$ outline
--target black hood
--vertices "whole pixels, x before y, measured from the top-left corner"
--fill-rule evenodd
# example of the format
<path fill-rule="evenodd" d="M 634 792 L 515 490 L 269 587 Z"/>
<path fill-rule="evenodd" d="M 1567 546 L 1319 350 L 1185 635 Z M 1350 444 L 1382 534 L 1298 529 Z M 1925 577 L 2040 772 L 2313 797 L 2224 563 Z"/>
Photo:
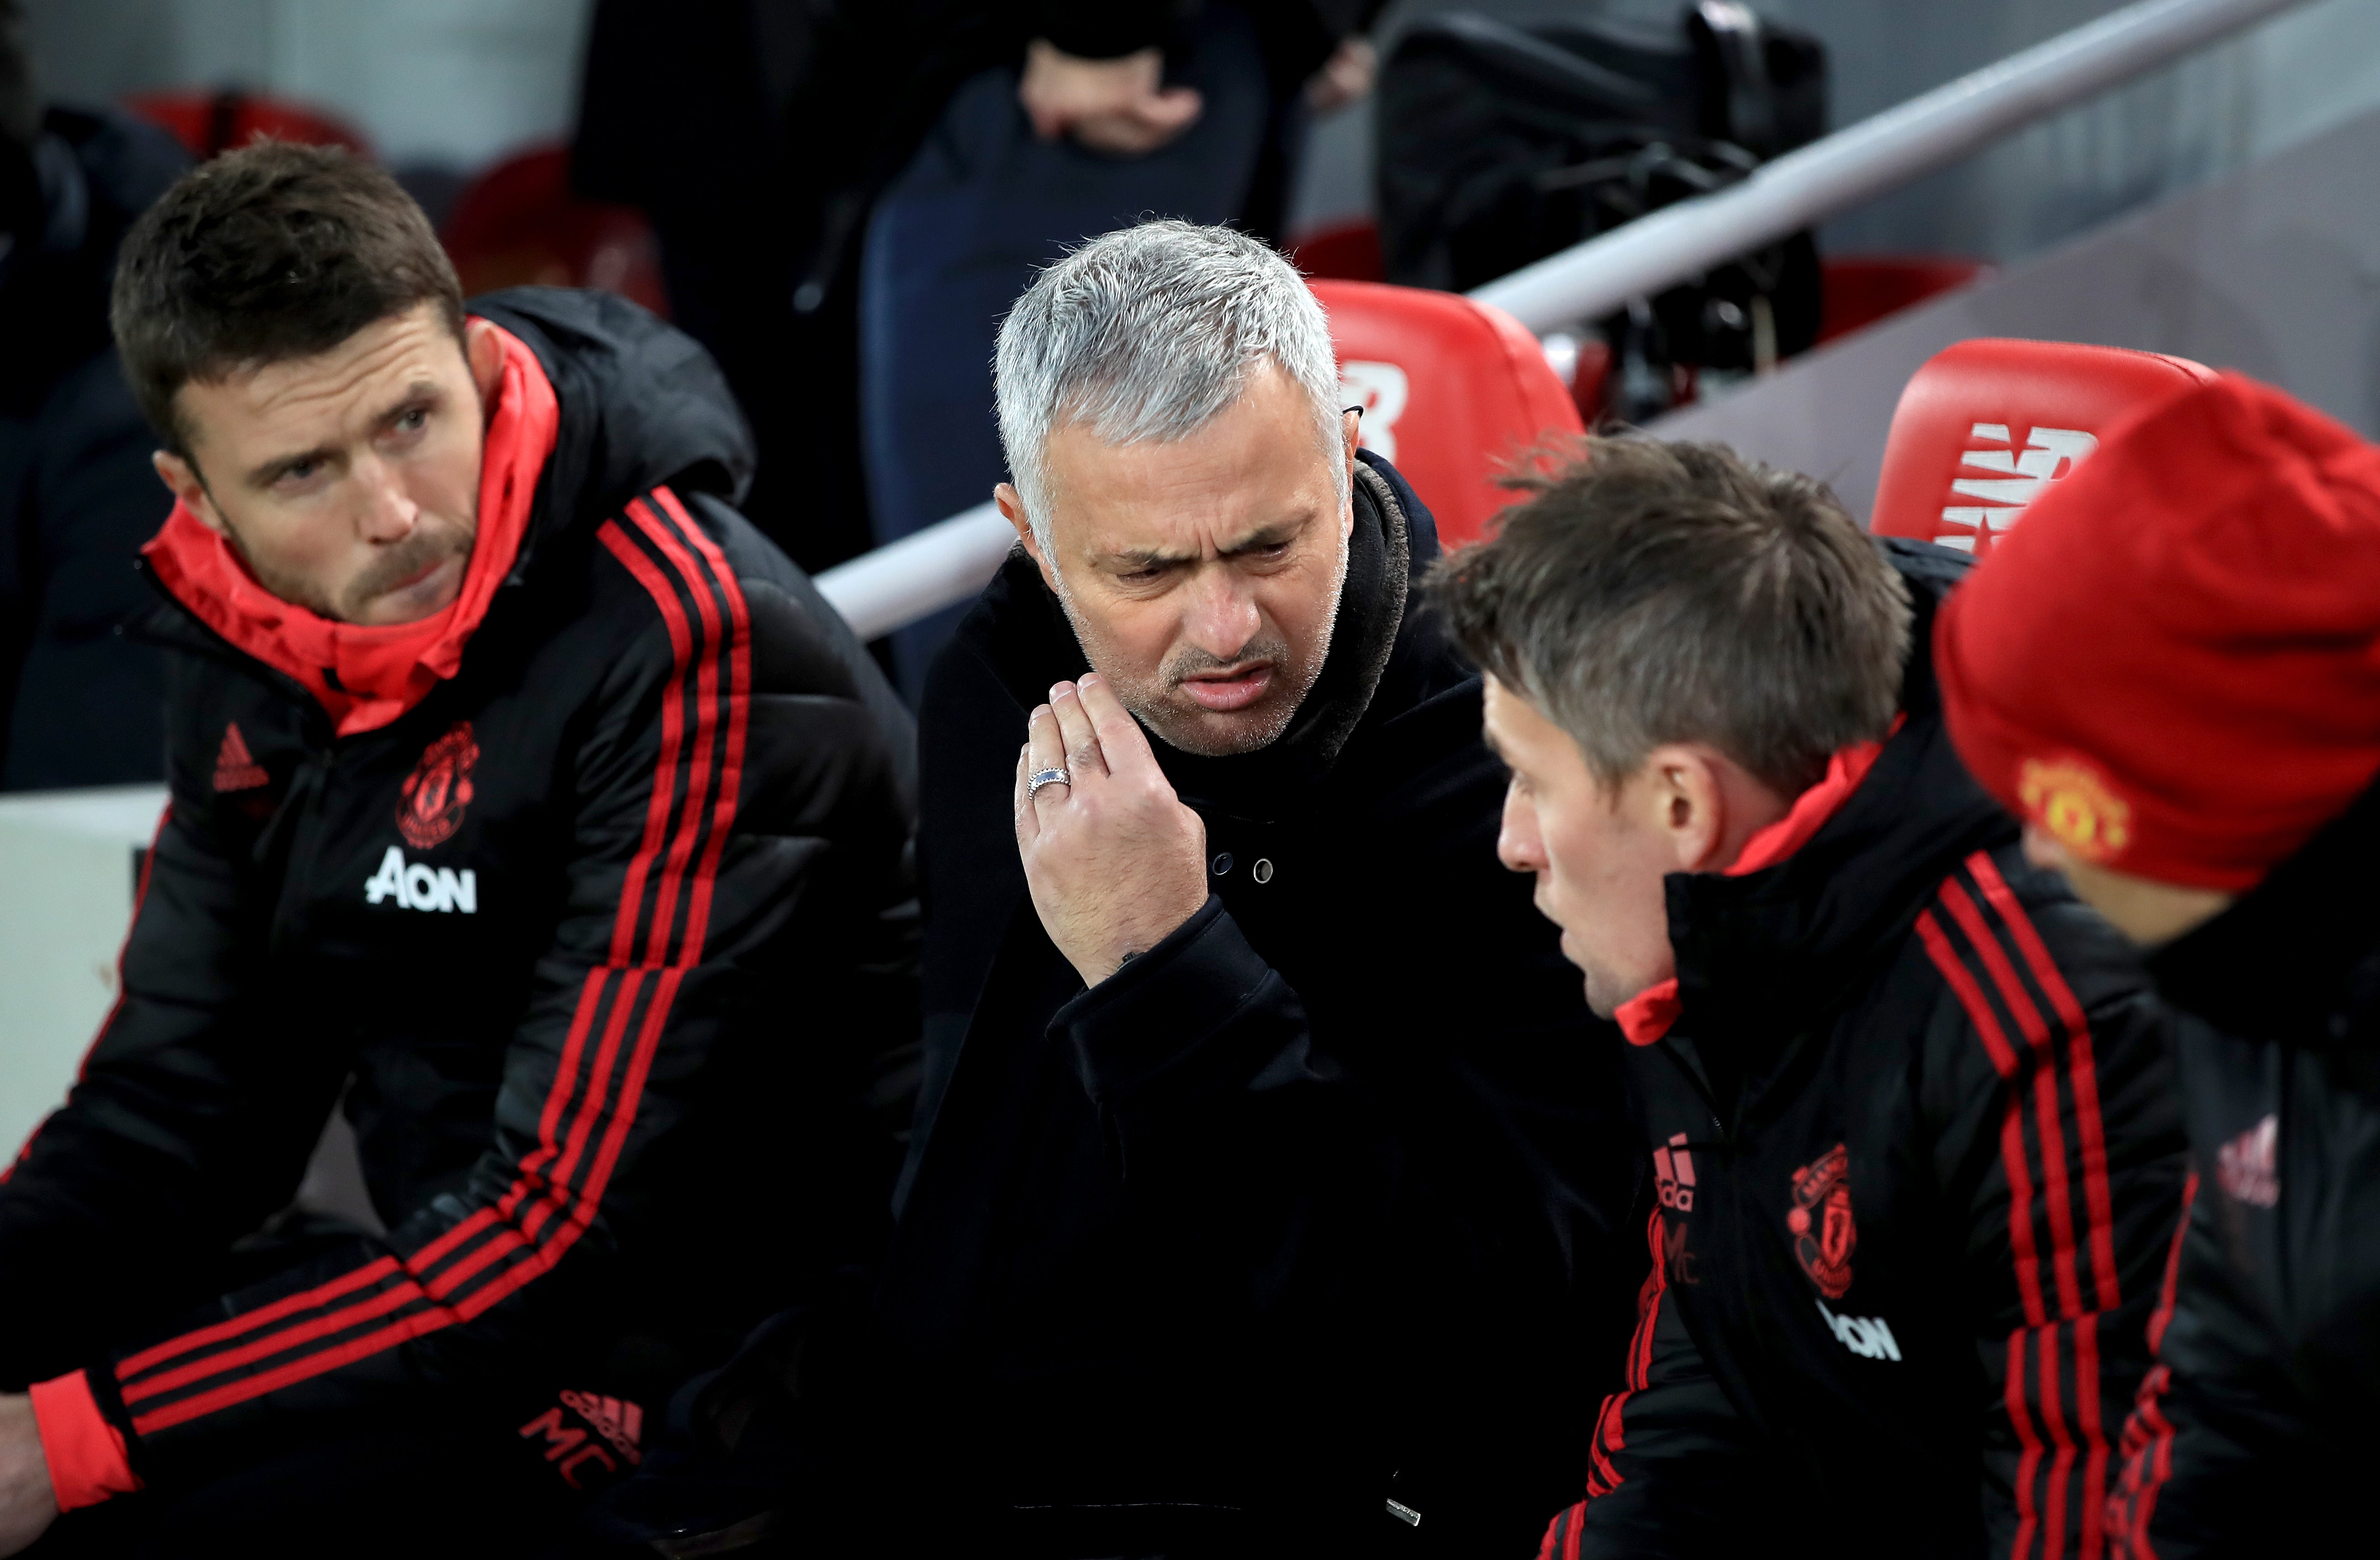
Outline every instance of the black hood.
<path fill-rule="evenodd" d="M 91 113 L 53 107 L 44 116 L 41 136 L 28 148 L 0 141 L 0 412 L 28 413 L 63 372 L 112 345 L 107 311 L 116 252 L 128 227 L 188 167 L 188 156 L 167 132 L 117 111 Z"/>
<path fill-rule="evenodd" d="M 555 448 L 542 474 L 532 531 L 522 546 L 523 565 L 537 543 L 561 530 L 609 518 L 638 494 L 663 483 L 682 492 L 709 492 L 738 506 L 748 487 L 757 458 L 752 434 L 715 360 L 694 339 L 625 299 L 598 291 L 533 286 L 506 289 L 471 300 L 468 311 L 500 325 L 522 340 L 539 358 L 559 402 L 560 423 Z"/>
<path fill-rule="evenodd" d="M 1291 810 L 1333 765 L 1349 741 L 1378 708 L 1407 709 L 1417 698 L 1378 699 L 1384 688 L 1428 676 L 1445 658 L 1435 652 L 1437 629 L 1422 610 L 1416 584 L 1440 551 L 1433 520 L 1399 472 L 1368 452 L 1359 452 L 1353 494 L 1354 525 L 1346 579 L 1324 669 L 1281 738 L 1257 752 L 1213 759 L 1188 754 L 1151 734 L 1151 745 L 1169 778 L 1186 802 L 1259 821 Z M 1015 550 L 958 631 L 958 641 L 985 659 L 1023 711 L 1043 703 L 1053 682 L 1079 677 L 1091 669 L 1061 604 L 1022 547 Z"/>
<path fill-rule="evenodd" d="M 1782 863 L 1739 877 L 1712 873 L 1672 874 L 1666 881 L 1668 907 L 1686 1026 L 1699 1042 L 1720 1033 L 1778 1037 L 1831 1008 L 1873 973 L 1949 871 L 1968 854 L 2006 844 L 2017 835 L 2017 824 L 1969 775 L 1948 736 L 1930 655 L 1934 613 L 1970 564 L 1961 554 L 1922 543 L 1879 540 L 1910 589 L 1914 614 L 1911 653 L 1902 686 L 1903 725 L 1885 745 L 1869 774 L 1816 835 Z"/>
<path fill-rule="evenodd" d="M 2252 1039 L 2275 1038 L 2313 1045 L 2380 1046 L 2380 906 L 2370 887 L 2380 855 L 2380 785 L 2376 785 L 2223 913 L 2148 955 L 2144 963 L 2167 1002 L 2228 1034 Z"/>

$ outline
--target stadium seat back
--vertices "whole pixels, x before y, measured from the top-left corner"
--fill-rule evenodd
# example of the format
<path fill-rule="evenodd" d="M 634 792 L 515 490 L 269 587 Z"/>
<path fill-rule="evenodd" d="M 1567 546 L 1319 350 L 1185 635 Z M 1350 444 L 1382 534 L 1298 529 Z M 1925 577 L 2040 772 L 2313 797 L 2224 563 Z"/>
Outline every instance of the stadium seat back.
<path fill-rule="evenodd" d="M 667 309 L 655 239 L 644 217 L 633 208 L 587 201 L 570 190 L 567 149 L 547 145 L 523 152 L 485 170 L 461 193 L 440 235 L 455 262 L 467 296 L 518 285 L 577 286 L 617 293 L 665 317 Z"/>
<path fill-rule="evenodd" d="M 338 146 L 367 159 L 372 157 L 372 147 L 359 131 L 334 116 L 294 101 L 234 90 L 215 91 L 184 91 L 133 94 L 123 101 L 127 110 L 173 133 L 196 158 L 204 160 L 263 138 L 312 145 Z"/>
<path fill-rule="evenodd" d="M 1489 518 L 1516 497 L 1495 481 L 1501 470 L 1548 440 L 1584 433 L 1580 413 L 1534 336 L 1511 316 L 1455 294 L 1356 281 L 1317 280 L 1310 284 L 1329 313 L 1346 404 L 1364 408 L 1362 443 L 1396 465 L 1435 516 L 1442 542 L 1450 549 L 1481 538 Z"/>
<path fill-rule="evenodd" d="M 1890 426 L 1871 525 L 1874 533 L 1925 541 L 1977 554 L 1986 553 L 2045 489 L 2090 457 L 2106 430 L 2128 412 L 2215 376 L 2213 371 L 2186 359 L 2130 349 L 2057 342 L 1978 337 L 1946 348 L 1920 369 L 1903 391 Z"/>

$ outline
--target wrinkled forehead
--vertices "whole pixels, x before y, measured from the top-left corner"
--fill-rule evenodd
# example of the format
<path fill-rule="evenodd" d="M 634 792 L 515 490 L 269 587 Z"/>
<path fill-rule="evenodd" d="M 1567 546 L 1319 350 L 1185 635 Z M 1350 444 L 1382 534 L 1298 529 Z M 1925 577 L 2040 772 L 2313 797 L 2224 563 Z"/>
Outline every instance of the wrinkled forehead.
<path fill-rule="evenodd" d="M 1111 442 L 1086 419 L 1062 420 L 1049 434 L 1045 462 L 1052 530 L 1062 542 L 1098 552 L 1158 549 L 1169 554 L 1230 552 L 1262 531 L 1337 517 L 1341 505 L 1338 464 L 1345 457 L 1335 441 L 1327 440 L 1309 396 L 1278 370 L 1252 377 L 1242 395 L 1199 426 L 1173 438 L 1148 437 Z"/>
<path fill-rule="evenodd" d="M 457 394 L 470 387 L 466 353 L 436 303 L 425 303 L 408 311 L 373 322 L 323 352 L 257 364 L 233 365 L 220 374 L 190 380 L 176 392 L 176 408 L 191 445 L 235 455 L 285 443 L 313 444 L 342 435 L 355 437 L 395 408 L 417 396 Z"/>

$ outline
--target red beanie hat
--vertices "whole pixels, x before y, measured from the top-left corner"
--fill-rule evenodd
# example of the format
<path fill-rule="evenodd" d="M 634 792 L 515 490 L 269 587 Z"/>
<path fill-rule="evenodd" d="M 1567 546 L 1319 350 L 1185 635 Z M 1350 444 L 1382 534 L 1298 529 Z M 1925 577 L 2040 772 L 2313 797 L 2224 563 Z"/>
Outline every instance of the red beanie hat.
<path fill-rule="evenodd" d="M 2150 880 L 2237 893 L 2252 886 L 2361 795 L 2380 773 L 2380 449 L 2274 388 L 2231 373 L 2141 410 L 2109 431 L 2095 456 L 2046 493 L 1952 593 L 1935 626 L 1935 658 L 1951 737 L 1972 774 L 2004 804 L 2084 859 Z"/>

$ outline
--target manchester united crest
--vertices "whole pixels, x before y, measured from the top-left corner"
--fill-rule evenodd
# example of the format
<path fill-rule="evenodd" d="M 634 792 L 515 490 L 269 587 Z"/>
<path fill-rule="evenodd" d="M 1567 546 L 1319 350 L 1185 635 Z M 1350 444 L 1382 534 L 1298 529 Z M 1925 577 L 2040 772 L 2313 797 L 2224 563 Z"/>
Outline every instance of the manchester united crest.
<path fill-rule="evenodd" d="M 1826 1298 L 1839 1300 L 1852 1284 L 1852 1261 L 1857 1239 L 1848 1180 L 1848 1154 L 1846 1145 L 1839 1144 L 1811 1164 L 1792 1172 L 1792 1206 L 1786 1216 L 1798 1261 L 1809 1277 Z"/>
<path fill-rule="evenodd" d="M 2076 855 L 2088 861 L 2106 862 L 2120 856 L 2130 843 L 2131 808 L 2095 767 L 2072 757 L 2052 761 L 2027 759 L 2020 768 L 2019 798 L 2029 817 Z"/>
<path fill-rule="evenodd" d="M 454 835 L 473 797 L 472 771 L 480 753 L 469 722 L 460 722 L 429 746 L 416 768 L 403 783 L 396 820 L 402 838 L 416 848 L 428 849 Z"/>

